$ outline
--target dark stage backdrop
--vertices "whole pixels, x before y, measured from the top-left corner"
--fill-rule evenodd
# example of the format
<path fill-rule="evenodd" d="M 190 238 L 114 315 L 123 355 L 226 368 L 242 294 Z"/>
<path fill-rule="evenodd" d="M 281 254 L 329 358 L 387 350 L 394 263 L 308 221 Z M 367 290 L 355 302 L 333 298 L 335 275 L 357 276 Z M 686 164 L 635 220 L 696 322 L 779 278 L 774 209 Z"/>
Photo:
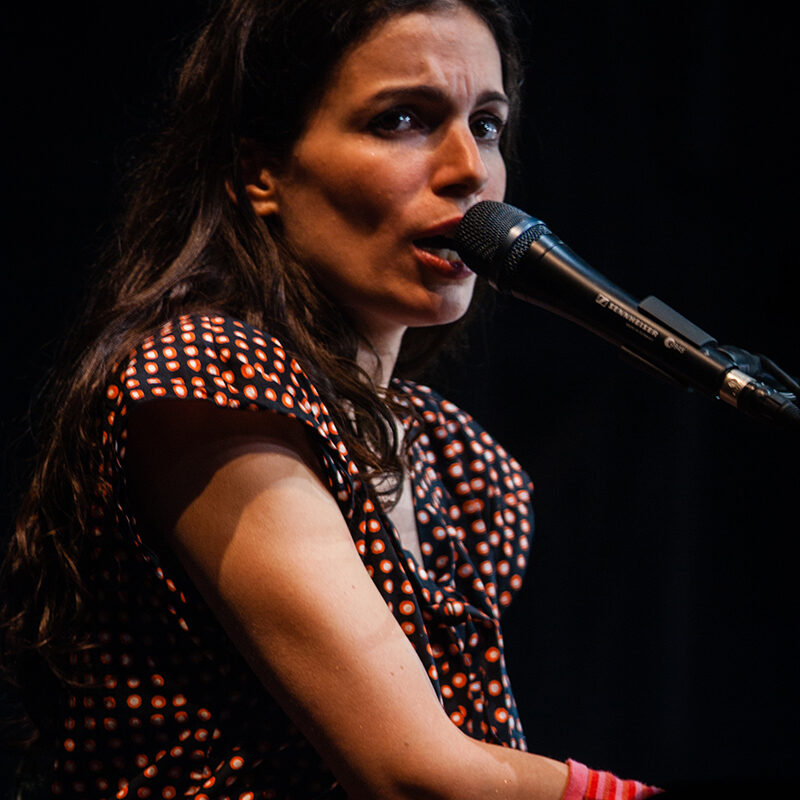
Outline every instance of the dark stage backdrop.
<path fill-rule="evenodd" d="M 798 762 L 797 514 L 797 437 L 751 421 L 720 403 L 664 385 L 620 361 L 612 347 L 565 320 L 508 298 L 498 298 L 490 318 L 477 324 L 462 363 L 449 363 L 436 374 L 436 386 L 474 413 L 525 465 L 536 481 L 537 536 L 527 584 L 506 622 L 509 664 L 532 750 L 664 784 L 742 783 L 793 778 Z M 795 30 L 785 4 L 768 0 L 756 6 L 707 0 L 664 3 L 559 1 L 531 3 L 526 38 L 529 66 L 521 166 L 514 168 L 511 201 L 543 220 L 589 262 L 635 296 L 654 294 L 727 343 L 767 354 L 792 373 L 800 372 L 795 288 L 797 89 Z M 154 110 L 181 43 L 199 19 L 198 4 L 191 2 L 85 3 L 4 11 L 6 208 L 4 237 L 3 518 L 6 530 L 28 445 L 24 413 L 78 301 L 85 274 L 119 205 L 118 180 L 142 136 L 153 129 Z"/>

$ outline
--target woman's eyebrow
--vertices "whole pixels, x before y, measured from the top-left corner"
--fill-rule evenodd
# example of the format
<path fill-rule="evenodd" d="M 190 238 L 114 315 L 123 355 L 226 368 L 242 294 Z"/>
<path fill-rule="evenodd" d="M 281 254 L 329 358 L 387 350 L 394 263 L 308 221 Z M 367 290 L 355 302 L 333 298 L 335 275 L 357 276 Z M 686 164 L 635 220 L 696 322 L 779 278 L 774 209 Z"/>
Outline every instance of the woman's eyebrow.
<path fill-rule="evenodd" d="M 431 101 L 448 101 L 448 93 L 440 87 L 424 84 L 414 84 L 416 85 L 388 87 L 380 90 L 370 97 L 371 102 L 381 102 L 386 100 L 403 101 L 418 99 L 423 99 Z M 482 104 L 490 102 L 496 102 L 506 105 L 510 105 L 510 101 L 505 93 L 492 90 L 488 90 L 481 93 L 477 98 L 476 104 Z"/>

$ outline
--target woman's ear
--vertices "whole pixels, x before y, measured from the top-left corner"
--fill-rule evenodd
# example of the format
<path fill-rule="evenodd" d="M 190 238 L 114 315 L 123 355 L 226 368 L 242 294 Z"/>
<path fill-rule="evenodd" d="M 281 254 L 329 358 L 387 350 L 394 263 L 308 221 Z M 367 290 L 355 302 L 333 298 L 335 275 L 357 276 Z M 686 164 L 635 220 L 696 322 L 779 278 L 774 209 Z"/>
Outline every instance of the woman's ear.
<path fill-rule="evenodd" d="M 265 164 L 266 160 L 262 151 L 255 143 L 246 139 L 242 144 L 240 158 L 241 177 L 245 193 L 249 200 L 256 215 L 263 217 L 279 214 L 279 209 L 277 195 L 277 182 L 273 173 Z M 238 202 L 235 190 L 230 180 L 226 180 L 225 184 L 227 193 L 234 203 Z"/>

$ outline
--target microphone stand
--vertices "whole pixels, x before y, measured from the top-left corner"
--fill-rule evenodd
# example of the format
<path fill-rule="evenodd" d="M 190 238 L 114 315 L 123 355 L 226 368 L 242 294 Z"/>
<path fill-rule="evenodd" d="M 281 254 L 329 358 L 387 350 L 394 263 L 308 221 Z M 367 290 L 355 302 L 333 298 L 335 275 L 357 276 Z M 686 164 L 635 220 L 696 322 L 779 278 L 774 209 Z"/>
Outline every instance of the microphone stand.
<path fill-rule="evenodd" d="M 797 404 L 800 393 L 800 383 L 763 354 L 753 354 L 741 348 L 729 345 L 719 345 L 714 338 L 657 298 L 649 295 L 638 304 L 638 310 L 697 347 L 705 354 L 726 357 L 732 366 L 725 374 L 719 389 L 718 398 L 748 415 L 792 429 L 800 430 L 800 409 Z M 646 358 L 623 347 L 623 355 L 647 371 L 685 388 L 685 384 L 669 373 L 649 362 Z"/>

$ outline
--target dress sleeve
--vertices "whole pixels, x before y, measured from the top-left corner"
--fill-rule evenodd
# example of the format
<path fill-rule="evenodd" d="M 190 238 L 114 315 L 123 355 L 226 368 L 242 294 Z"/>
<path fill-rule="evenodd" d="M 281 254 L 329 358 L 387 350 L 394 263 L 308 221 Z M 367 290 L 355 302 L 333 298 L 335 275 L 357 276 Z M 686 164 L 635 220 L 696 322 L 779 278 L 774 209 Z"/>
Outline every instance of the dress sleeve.
<path fill-rule="evenodd" d="M 125 364 L 115 373 L 106 393 L 108 406 L 107 435 L 118 468 L 124 458 L 127 416 L 139 404 L 167 399 L 178 400 L 188 399 L 201 400 L 223 407 L 248 411 L 269 411 L 297 419 L 309 427 L 332 493 L 337 499 L 346 517 L 352 515 L 353 477 L 357 472 L 328 410 L 300 364 L 277 339 L 239 320 L 219 315 L 187 315 L 167 323 L 135 349 Z"/>

